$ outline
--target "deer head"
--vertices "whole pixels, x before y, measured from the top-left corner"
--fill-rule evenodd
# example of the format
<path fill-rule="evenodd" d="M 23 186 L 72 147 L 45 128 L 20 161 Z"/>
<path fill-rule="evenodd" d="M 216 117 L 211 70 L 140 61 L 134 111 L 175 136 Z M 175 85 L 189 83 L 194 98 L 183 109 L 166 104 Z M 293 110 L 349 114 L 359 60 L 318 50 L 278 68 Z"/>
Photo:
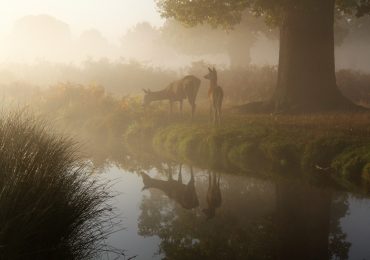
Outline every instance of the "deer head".
<path fill-rule="evenodd" d="M 212 69 L 208 67 L 209 73 L 203 77 L 206 79 L 207 79 L 211 81 L 216 81 L 217 79 L 217 72 L 215 68 L 213 66 L 213 69 Z"/>

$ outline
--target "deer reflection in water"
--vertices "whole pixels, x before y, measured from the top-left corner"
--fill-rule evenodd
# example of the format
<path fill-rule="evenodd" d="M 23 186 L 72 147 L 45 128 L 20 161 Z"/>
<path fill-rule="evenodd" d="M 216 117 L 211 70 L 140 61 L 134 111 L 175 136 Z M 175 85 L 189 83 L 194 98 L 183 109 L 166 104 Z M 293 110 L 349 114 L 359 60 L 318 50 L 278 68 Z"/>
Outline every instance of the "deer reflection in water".
<path fill-rule="evenodd" d="M 172 179 L 172 172 L 170 168 L 168 171 L 169 175 L 167 181 L 155 179 L 144 173 L 141 173 L 143 179 L 144 187 L 143 189 L 154 188 L 158 189 L 164 192 L 169 198 L 174 200 L 181 205 L 184 209 L 191 209 L 199 207 L 199 202 L 197 194 L 195 188 L 194 183 L 195 185 L 193 170 L 190 166 L 190 172 L 191 176 L 190 181 L 186 185 L 182 183 L 182 167 L 180 164 L 178 179 L 177 181 Z"/>
<path fill-rule="evenodd" d="M 168 180 L 160 180 L 152 178 L 148 175 L 144 173 L 141 173 L 144 185 L 143 190 L 150 188 L 154 188 L 162 191 L 171 199 L 175 201 L 180 204 L 183 208 L 188 209 L 193 209 L 199 207 L 199 202 L 195 187 L 195 182 L 193 170 L 190 166 L 190 181 L 185 185 L 182 181 L 182 166 L 180 164 L 179 170 L 178 179 L 177 181 L 173 179 L 171 168 L 169 168 L 168 173 Z M 220 185 L 220 181 L 221 175 L 211 171 L 208 171 L 208 190 L 206 196 L 207 208 L 202 210 L 205 215 L 207 219 L 211 219 L 215 217 L 216 209 L 221 206 L 222 200 Z"/>
<path fill-rule="evenodd" d="M 208 174 L 208 189 L 206 198 L 208 207 L 209 208 L 203 209 L 203 213 L 206 215 L 207 219 L 210 219 L 215 217 L 216 209 L 220 207 L 222 202 L 222 199 L 220 187 L 220 174 L 218 174 L 214 172 L 209 171 Z"/>

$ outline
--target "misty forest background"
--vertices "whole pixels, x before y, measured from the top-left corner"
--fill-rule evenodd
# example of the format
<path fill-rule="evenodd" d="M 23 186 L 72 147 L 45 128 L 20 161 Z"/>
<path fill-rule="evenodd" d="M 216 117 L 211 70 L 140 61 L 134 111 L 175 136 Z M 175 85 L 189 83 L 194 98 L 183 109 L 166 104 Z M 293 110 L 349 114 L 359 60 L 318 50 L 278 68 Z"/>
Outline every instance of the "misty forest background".
<path fill-rule="evenodd" d="M 241 23 L 232 30 L 215 29 L 207 25 L 201 25 L 190 28 L 185 27 L 175 20 L 169 19 L 160 27 L 155 27 L 146 22 L 139 23 L 121 36 L 118 43 L 109 42 L 98 30 L 93 29 L 87 30 L 80 35 L 75 35 L 67 24 L 53 17 L 45 15 L 27 16 L 16 21 L 11 32 L 3 41 L 5 48 L 0 56 L 6 57 L 0 65 L 0 95 L 6 104 L 32 103 L 42 103 L 46 96 L 55 95 L 77 95 L 85 95 L 86 89 L 94 88 L 102 93 L 127 98 L 141 96 L 143 87 L 157 90 L 166 87 L 170 82 L 189 73 L 202 78 L 208 65 L 215 65 L 219 71 L 219 84 L 225 89 L 225 103 L 230 106 L 256 101 L 266 100 L 271 96 L 276 85 L 279 44 L 279 32 L 266 26 L 263 19 L 246 14 Z M 336 24 L 335 32 L 337 83 L 343 94 L 356 103 L 367 106 L 370 101 L 370 52 L 366 51 L 370 41 L 370 16 L 358 19 L 342 18 Z M 207 82 L 203 81 L 198 100 L 206 99 L 205 91 Z"/>

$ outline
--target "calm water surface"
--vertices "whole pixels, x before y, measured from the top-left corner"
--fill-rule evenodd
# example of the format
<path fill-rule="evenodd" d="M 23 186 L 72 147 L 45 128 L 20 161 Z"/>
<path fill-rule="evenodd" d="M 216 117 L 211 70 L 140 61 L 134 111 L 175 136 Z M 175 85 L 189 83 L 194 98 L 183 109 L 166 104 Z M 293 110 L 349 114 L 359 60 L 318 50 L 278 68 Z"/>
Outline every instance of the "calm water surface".
<path fill-rule="evenodd" d="M 338 192 L 328 188 L 319 188 L 293 180 L 263 180 L 250 177 L 225 174 L 196 169 L 185 165 L 181 166 L 182 181 L 178 181 L 180 165 L 165 168 L 159 172 L 155 170 L 148 171 L 145 176 L 113 167 L 106 168 L 103 177 L 116 183 L 112 189 L 120 194 L 114 200 L 114 205 L 117 209 L 123 230 L 115 233 L 108 238 L 107 244 L 117 248 L 125 248 L 127 256 L 138 256 L 134 259 L 317 259 L 370 259 L 370 200 L 366 198 L 359 198 L 347 193 Z M 114 256 L 105 256 L 111 260 Z M 168 178 L 172 171 L 172 179 Z"/>

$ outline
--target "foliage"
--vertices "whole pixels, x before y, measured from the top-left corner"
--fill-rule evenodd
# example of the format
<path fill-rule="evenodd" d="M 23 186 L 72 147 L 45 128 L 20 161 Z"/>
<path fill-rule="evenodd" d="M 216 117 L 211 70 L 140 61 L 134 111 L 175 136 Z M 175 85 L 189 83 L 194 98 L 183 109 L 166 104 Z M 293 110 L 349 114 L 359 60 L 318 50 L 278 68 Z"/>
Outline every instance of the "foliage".
<path fill-rule="evenodd" d="M 215 1 L 211 0 L 201 1 L 196 1 L 160 0 L 156 0 L 158 6 L 162 17 L 169 18 L 174 18 L 187 25 L 194 26 L 200 23 L 207 23 L 213 26 L 219 26 L 227 28 L 232 27 L 241 22 L 243 13 L 247 10 L 256 16 L 260 16 L 264 17 L 267 23 L 275 25 L 281 23 L 284 10 L 291 8 L 301 8 L 302 3 L 305 3 L 306 8 L 315 8 L 320 1 L 304 0 L 229 0 Z M 353 13 L 360 17 L 366 14 L 370 13 L 370 0 L 364 0 L 358 1 L 356 0 L 336 0 L 337 10 L 349 14 Z"/>
<path fill-rule="evenodd" d="M 63 64 L 41 61 L 32 65 L 22 64 L 2 64 L 0 67 L 0 85 L 2 89 L 6 88 L 10 92 L 14 92 L 20 95 L 23 91 L 26 96 L 30 88 L 44 89 L 48 87 L 63 83 L 76 85 L 80 84 L 85 85 L 103 85 L 109 93 L 125 95 L 136 95 L 141 92 L 143 88 L 159 89 L 167 86 L 167 84 L 177 78 L 176 72 L 149 66 L 145 64 L 134 61 L 121 60 L 114 62 L 107 59 L 94 60 L 90 59 L 85 61 L 79 66 L 71 64 Z M 19 91 L 22 86 L 29 88 L 24 88 Z M 18 91 L 14 90 L 18 88 Z"/>

